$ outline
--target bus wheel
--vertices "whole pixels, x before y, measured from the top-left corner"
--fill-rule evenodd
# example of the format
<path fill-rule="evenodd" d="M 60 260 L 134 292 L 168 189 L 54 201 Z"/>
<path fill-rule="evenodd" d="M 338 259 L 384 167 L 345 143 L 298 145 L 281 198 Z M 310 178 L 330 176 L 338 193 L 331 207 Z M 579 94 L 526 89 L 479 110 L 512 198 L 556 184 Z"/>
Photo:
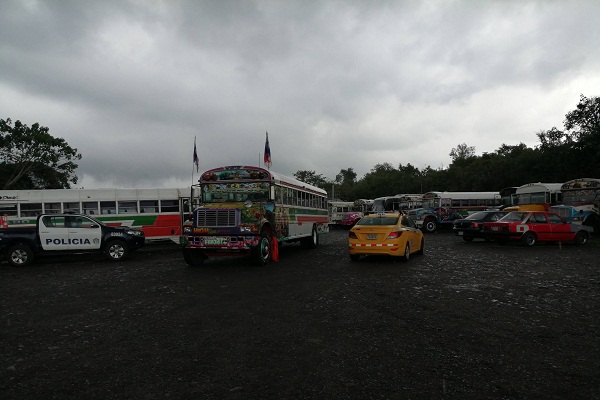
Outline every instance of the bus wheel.
<path fill-rule="evenodd" d="M 301 247 L 306 248 L 316 248 L 318 245 L 318 235 L 317 231 L 316 226 L 313 225 L 311 236 L 306 238 L 301 239 Z"/>
<path fill-rule="evenodd" d="M 437 229 L 437 223 L 434 218 L 429 218 L 431 219 L 426 220 L 423 225 L 423 228 L 426 233 L 434 233 Z"/>
<path fill-rule="evenodd" d="M 32 263 L 34 258 L 33 252 L 30 247 L 24 244 L 16 244 L 9 249 L 6 254 L 8 263 L 14 267 L 26 266 Z"/>
<path fill-rule="evenodd" d="M 583 245 L 587 243 L 588 239 L 589 236 L 587 232 L 583 231 L 581 231 L 577 233 L 575 237 L 574 242 L 577 245 Z"/>
<path fill-rule="evenodd" d="M 258 245 L 253 249 L 254 255 L 254 260 L 257 266 L 263 266 L 267 265 L 270 259 L 271 255 L 270 247 L 271 245 L 271 241 L 269 233 L 266 231 L 262 231 L 260 239 Z"/>
<path fill-rule="evenodd" d="M 360 257 L 360 255 L 358 254 L 350 254 L 349 256 L 351 261 L 358 261 Z"/>
<path fill-rule="evenodd" d="M 183 252 L 183 256 L 184 260 L 189 266 L 196 267 L 201 266 L 207 258 L 205 254 L 199 251 L 184 249 Z"/>
<path fill-rule="evenodd" d="M 110 260 L 115 261 L 119 261 L 125 259 L 129 253 L 129 249 L 128 244 L 121 240 L 110 240 L 106 245 L 104 252 L 106 257 Z"/>
<path fill-rule="evenodd" d="M 522 237 L 521 239 L 524 245 L 525 244 L 527 246 L 533 246 L 536 244 L 537 240 L 537 239 L 536 235 L 532 232 L 526 232 Z"/>

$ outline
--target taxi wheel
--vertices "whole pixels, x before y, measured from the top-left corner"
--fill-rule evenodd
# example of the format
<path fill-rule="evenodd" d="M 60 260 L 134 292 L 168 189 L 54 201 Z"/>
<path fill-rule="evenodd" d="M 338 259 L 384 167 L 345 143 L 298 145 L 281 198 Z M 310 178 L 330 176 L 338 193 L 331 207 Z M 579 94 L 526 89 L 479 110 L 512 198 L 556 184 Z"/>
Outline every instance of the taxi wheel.
<path fill-rule="evenodd" d="M 406 243 L 404 254 L 402 258 L 402 260 L 406 262 L 409 261 L 410 257 L 410 247 L 409 243 Z"/>
<path fill-rule="evenodd" d="M 424 254 L 424 240 L 422 237 L 419 250 L 415 253 L 417 254 L 422 255 Z"/>
<path fill-rule="evenodd" d="M 533 246 L 536 244 L 537 240 L 535 233 L 531 232 L 526 232 L 522 237 L 521 239 L 524 245 L 525 244 L 527 246 Z"/>

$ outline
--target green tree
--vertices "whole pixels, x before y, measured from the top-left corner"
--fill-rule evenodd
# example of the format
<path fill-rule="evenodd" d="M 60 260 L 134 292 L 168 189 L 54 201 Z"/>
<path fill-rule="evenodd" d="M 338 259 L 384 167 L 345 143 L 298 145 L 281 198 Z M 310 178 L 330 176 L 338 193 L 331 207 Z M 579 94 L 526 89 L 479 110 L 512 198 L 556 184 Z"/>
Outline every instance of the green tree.
<path fill-rule="evenodd" d="M 316 172 L 311 170 L 299 170 L 293 174 L 295 178 L 303 182 L 325 189 L 328 183 L 326 178 L 320 174 L 316 174 Z"/>
<path fill-rule="evenodd" d="M 13 125 L 11 119 L 0 119 L 0 186 L 4 189 L 34 189 L 57 188 L 70 188 L 70 183 L 77 184 L 77 177 L 74 172 L 78 165 L 73 161 L 81 159 L 81 155 L 77 153 L 77 149 L 70 147 L 64 139 L 56 138 L 49 134 L 49 129 L 36 123 L 29 127 L 17 120 Z"/>

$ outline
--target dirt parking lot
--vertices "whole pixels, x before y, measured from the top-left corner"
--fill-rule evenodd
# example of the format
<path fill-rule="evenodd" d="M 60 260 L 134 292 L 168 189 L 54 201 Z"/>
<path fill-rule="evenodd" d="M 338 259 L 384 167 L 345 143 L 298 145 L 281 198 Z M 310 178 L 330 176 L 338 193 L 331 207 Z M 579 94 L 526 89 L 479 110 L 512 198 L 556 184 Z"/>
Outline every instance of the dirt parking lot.
<path fill-rule="evenodd" d="M 280 247 L 281 262 L 264 267 L 249 266 L 246 259 L 211 259 L 201 268 L 188 268 L 176 246 L 148 246 L 127 262 L 111 263 L 96 256 L 47 258 L 27 268 L 15 269 L 0 263 L 1 344 L 0 395 L 2 399 L 470 399 L 600 399 L 600 245 L 540 245 L 532 248 L 481 242 L 466 243 L 449 233 L 428 234 L 424 256 L 415 256 L 407 263 L 384 258 L 367 258 L 352 263 L 347 256 L 346 231 L 336 230 L 321 238 L 321 245 L 315 250 L 303 250 L 297 244 Z"/>

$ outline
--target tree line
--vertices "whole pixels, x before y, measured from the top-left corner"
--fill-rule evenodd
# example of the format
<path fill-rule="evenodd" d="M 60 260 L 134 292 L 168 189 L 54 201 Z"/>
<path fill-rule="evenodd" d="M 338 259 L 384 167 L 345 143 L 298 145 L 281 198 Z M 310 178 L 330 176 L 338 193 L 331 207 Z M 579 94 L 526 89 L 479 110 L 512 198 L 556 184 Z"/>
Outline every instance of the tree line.
<path fill-rule="evenodd" d="M 589 98 L 582 95 L 575 109 L 566 114 L 563 129 L 554 128 L 536 133 L 540 143 L 532 149 L 522 143 L 515 145 L 503 144 L 493 152 L 475 156 L 475 148 L 464 143 L 458 144 L 449 154 L 453 162 L 445 169 L 434 169 L 429 166 L 423 169 L 417 168 L 410 164 L 395 166 L 387 162 L 377 164 L 359 180 L 353 168 L 342 169 L 332 181 L 313 171 L 299 170 L 293 175 L 298 179 L 322 188 L 342 200 L 351 201 L 362 198 L 371 199 L 379 197 L 403 193 L 425 193 L 429 191 L 498 191 L 507 187 L 513 187 L 534 182 L 554 182 L 561 183 L 572 179 L 588 177 L 593 178 L 600 178 L 600 97 Z"/>
<path fill-rule="evenodd" d="M 562 182 L 583 177 L 600 178 L 600 97 L 586 97 L 582 94 L 576 108 L 566 114 L 563 129 L 554 128 L 536 133 L 540 143 L 531 149 L 522 143 L 515 145 L 502 144 L 495 152 L 476 155 L 474 147 L 461 143 L 449 153 L 452 163 L 445 169 L 427 167 L 421 170 L 410 164 L 395 166 L 388 162 L 377 164 L 359 180 L 353 168 L 341 169 L 334 179 L 328 179 L 314 171 L 300 170 L 293 175 L 299 180 L 321 187 L 338 198 L 350 201 L 361 198 L 373 198 L 402 193 L 424 193 L 430 191 L 498 191 L 503 188 L 534 182 Z M 9 118 L 0 120 L 0 189 L 47 189 L 68 188 L 77 183 L 76 162 L 83 157 L 63 139 L 51 136 L 48 128 L 35 123 L 30 127 L 19 121 L 13 122 Z"/>

